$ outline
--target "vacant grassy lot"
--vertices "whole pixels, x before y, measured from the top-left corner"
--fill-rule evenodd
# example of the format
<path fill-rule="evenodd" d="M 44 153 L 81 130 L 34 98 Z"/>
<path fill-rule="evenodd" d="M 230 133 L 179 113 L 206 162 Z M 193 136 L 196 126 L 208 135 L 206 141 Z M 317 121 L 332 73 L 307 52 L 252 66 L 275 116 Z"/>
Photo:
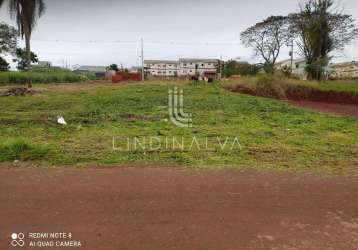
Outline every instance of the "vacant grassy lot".
<path fill-rule="evenodd" d="M 34 69 L 29 72 L 24 72 L 20 71 L 16 72 L 12 71 L 13 72 L 0 72 L 0 84 L 27 84 L 28 82 L 35 83 L 63 83 L 82 82 L 88 80 L 85 76 L 81 75 L 69 70 L 63 69 Z"/>
<path fill-rule="evenodd" d="M 104 84 L 38 85 L 34 88 L 39 94 L 26 97 L 0 97 L 1 110 L 0 117 L 0 161 L 12 161 L 16 160 L 32 162 L 41 165 L 56 165 L 98 163 L 109 164 L 136 161 L 153 161 L 177 164 L 194 167 L 232 167 L 271 168 L 297 170 L 309 169 L 342 173 L 349 168 L 358 164 L 358 118 L 345 117 L 316 113 L 298 109 L 279 101 L 231 93 L 218 86 L 199 84 L 195 85 L 178 82 L 170 84 L 149 82 L 144 84 L 134 83 L 124 85 Z M 112 137 L 149 137 L 153 136 L 164 137 L 180 137 L 191 138 L 195 136 L 200 138 L 233 137 L 239 138 L 242 149 L 205 151 L 195 148 L 191 151 L 174 151 L 144 152 L 140 150 L 128 152 L 112 151 Z M 184 89 L 185 111 L 193 114 L 193 128 L 180 128 L 167 121 L 168 117 L 168 89 L 175 85 Z M 67 127 L 56 124 L 56 116 L 63 116 L 67 122 Z"/>
<path fill-rule="evenodd" d="M 244 84 L 250 86 L 256 86 L 259 81 L 265 80 L 268 82 L 275 83 L 279 85 L 287 85 L 293 87 L 304 87 L 322 90 L 323 91 L 349 92 L 358 92 L 358 79 L 354 80 L 347 80 L 325 81 L 307 81 L 297 80 L 289 78 L 280 79 L 279 77 L 265 77 L 269 79 L 262 79 L 263 77 L 243 77 L 239 80 L 231 81 L 227 81 L 226 84 L 231 84 L 235 83 L 240 84 Z"/>

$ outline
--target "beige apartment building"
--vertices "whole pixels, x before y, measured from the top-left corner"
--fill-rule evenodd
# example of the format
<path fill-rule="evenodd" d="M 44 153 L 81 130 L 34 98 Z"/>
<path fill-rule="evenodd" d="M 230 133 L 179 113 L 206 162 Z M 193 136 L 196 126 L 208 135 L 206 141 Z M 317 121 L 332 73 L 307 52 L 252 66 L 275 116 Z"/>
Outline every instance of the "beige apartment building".
<path fill-rule="evenodd" d="M 217 59 L 189 59 L 181 58 L 183 59 L 179 59 L 180 69 L 180 76 L 193 76 L 197 75 L 202 76 L 207 73 L 216 73 L 219 62 L 219 60 Z"/>
<path fill-rule="evenodd" d="M 215 74 L 217 71 L 217 67 L 219 63 L 219 59 L 190 59 L 182 58 L 178 61 L 158 60 L 145 60 L 144 65 L 145 71 L 147 75 L 156 76 L 183 76 L 181 77 L 190 76 L 194 76 L 196 75 L 203 76 L 210 73 Z"/>
<path fill-rule="evenodd" d="M 162 60 L 145 60 L 144 63 L 144 68 L 147 75 L 158 76 L 172 76 L 174 77 L 179 75 L 180 70 L 179 63 L 178 61 Z"/>
<path fill-rule="evenodd" d="M 353 61 L 351 62 L 339 63 L 331 65 L 331 69 L 330 76 L 332 78 L 342 79 L 353 78 L 358 78 L 358 63 L 357 61 Z"/>

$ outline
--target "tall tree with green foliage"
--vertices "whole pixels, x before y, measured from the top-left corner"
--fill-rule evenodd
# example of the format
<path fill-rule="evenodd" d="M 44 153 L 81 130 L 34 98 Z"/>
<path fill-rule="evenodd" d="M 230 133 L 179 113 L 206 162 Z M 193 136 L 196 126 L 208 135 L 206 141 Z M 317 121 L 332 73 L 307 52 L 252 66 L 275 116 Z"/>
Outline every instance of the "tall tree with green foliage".
<path fill-rule="evenodd" d="M 15 54 L 16 49 L 17 45 L 18 32 L 14 27 L 10 26 L 5 23 L 0 23 L 0 71 L 8 71 L 9 69 L 9 65 L 6 60 L 2 57 L 2 55 L 13 54 L 11 55 Z"/>
<path fill-rule="evenodd" d="M 5 59 L 1 57 L 0 58 L 0 72 L 7 71 L 8 71 L 10 67 L 9 66 L 9 65 Z"/>
<path fill-rule="evenodd" d="M 310 0 L 301 7 L 300 13 L 292 14 L 288 16 L 291 24 L 291 30 L 297 39 L 297 44 L 302 54 L 306 59 L 307 64 L 306 71 L 309 79 L 321 80 L 325 69 L 331 58 L 331 52 L 344 49 L 345 45 L 349 44 L 352 40 L 356 38 L 358 34 L 358 29 L 354 23 L 354 19 L 350 15 L 346 15 L 334 12 L 335 0 Z"/>
<path fill-rule="evenodd" d="M 0 54 L 14 54 L 16 50 L 17 46 L 18 31 L 13 27 L 8 25 L 5 23 L 0 23 Z"/>
<path fill-rule="evenodd" d="M 4 2 L 8 2 L 10 16 L 15 19 L 20 33 L 23 39 L 25 37 L 26 51 L 26 69 L 29 70 L 31 66 L 31 46 L 30 44 L 32 32 L 36 24 L 38 19 L 44 14 L 45 10 L 45 4 L 43 0 L 0 0 L 0 7 L 3 6 Z"/>
<path fill-rule="evenodd" d="M 223 73 L 225 77 L 229 77 L 233 75 L 240 75 L 244 76 L 249 75 L 255 75 L 262 69 L 262 65 L 258 64 L 251 64 L 247 62 L 242 62 L 234 60 L 230 60 L 226 62 L 225 62 L 223 66 Z"/>
<path fill-rule="evenodd" d="M 253 26 L 241 33 L 241 38 L 242 44 L 246 47 L 250 47 L 254 49 L 255 55 L 261 57 L 264 61 L 264 68 L 267 73 L 274 73 L 274 66 L 280 53 L 282 47 L 285 46 L 290 38 L 289 27 L 287 17 L 281 16 L 271 16 L 261 22 L 257 23 Z"/>
<path fill-rule="evenodd" d="M 111 64 L 108 68 L 109 70 L 113 70 L 117 72 L 118 71 L 119 71 L 118 65 L 116 64 Z"/>
<path fill-rule="evenodd" d="M 15 56 L 16 54 L 16 59 L 12 60 L 18 64 L 17 67 L 18 70 L 26 70 L 27 68 L 28 63 L 27 60 L 27 52 L 25 49 L 17 48 L 16 51 Z M 30 52 L 31 58 L 31 63 L 36 63 L 39 61 L 37 55 L 33 52 L 32 51 Z"/>

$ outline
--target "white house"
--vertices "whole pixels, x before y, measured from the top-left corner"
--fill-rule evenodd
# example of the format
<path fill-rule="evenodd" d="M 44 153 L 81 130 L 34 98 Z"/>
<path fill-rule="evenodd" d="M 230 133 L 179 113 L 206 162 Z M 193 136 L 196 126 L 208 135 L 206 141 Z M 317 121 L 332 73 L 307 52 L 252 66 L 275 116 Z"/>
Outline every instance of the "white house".
<path fill-rule="evenodd" d="M 202 76 L 206 73 L 216 73 L 219 62 L 219 60 L 217 59 L 191 59 L 181 58 L 180 60 L 179 58 L 180 70 L 180 75 L 183 76 L 193 76 L 197 75 Z"/>
<path fill-rule="evenodd" d="M 178 76 L 179 74 L 179 62 L 177 61 L 163 60 L 145 60 L 144 63 L 144 68 L 147 75 L 158 76 Z"/>
<path fill-rule="evenodd" d="M 178 61 L 160 60 L 145 60 L 144 65 L 145 71 L 147 75 L 156 76 L 194 76 L 196 75 L 203 76 L 210 73 L 215 74 L 217 71 L 217 67 L 219 63 L 219 59 L 189 59 L 183 58 Z"/>
<path fill-rule="evenodd" d="M 352 78 L 358 78 L 358 63 L 357 61 L 353 61 L 351 62 L 339 63 L 331 65 L 330 77 L 339 79 Z"/>
<path fill-rule="evenodd" d="M 293 66 L 292 70 L 292 74 L 302 79 L 305 79 L 306 77 L 305 66 L 306 68 L 306 62 L 305 58 L 301 58 L 297 59 L 294 59 L 292 62 L 292 66 Z M 291 59 L 288 59 L 277 63 L 276 65 L 277 69 L 283 69 L 285 68 L 290 69 L 291 67 Z"/>
<path fill-rule="evenodd" d="M 104 77 L 107 71 L 107 67 L 105 66 L 80 66 L 74 71 L 88 76 Z"/>

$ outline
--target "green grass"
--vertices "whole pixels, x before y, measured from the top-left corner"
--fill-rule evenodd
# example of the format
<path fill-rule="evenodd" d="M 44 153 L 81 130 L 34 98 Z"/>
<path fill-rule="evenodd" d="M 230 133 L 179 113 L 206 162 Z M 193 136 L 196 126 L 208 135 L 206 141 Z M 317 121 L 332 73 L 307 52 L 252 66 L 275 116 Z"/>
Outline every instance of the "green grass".
<path fill-rule="evenodd" d="M 85 81 L 88 79 L 86 77 L 75 73 L 68 70 L 57 70 L 35 69 L 30 72 L 0 72 L 0 84 L 27 84 L 28 82 L 35 83 L 69 83 Z"/>
<path fill-rule="evenodd" d="M 289 79 L 288 82 L 289 84 L 306 86 L 308 87 L 315 88 L 319 89 L 323 91 L 328 91 L 347 92 L 358 92 L 358 80 L 345 80 L 325 81 L 307 81 L 295 80 Z"/>
<path fill-rule="evenodd" d="M 193 128 L 180 128 L 167 121 L 168 117 L 167 105 L 168 91 L 172 86 L 154 82 L 143 84 L 135 83 L 121 86 L 110 84 L 38 85 L 41 94 L 25 97 L 0 97 L 0 104 L 3 109 L 0 115 L 0 141 L 6 141 L 0 148 L 0 161 L 7 161 L 19 158 L 24 161 L 34 161 L 39 164 L 50 165 L 85 164 L 90 163 L 113 164 L 140 161 L 160 162 L 195 167 L 232 167 L 268 168 L 296 170 L 315 170 L 341 173 L 358 164 L 358 118 L 316 113 L 295 108 L 279 101 L 231 93 L 214 84 L 182 84 L 178 82 L 184 90 L 185 104 L 185 111 L 193 114 Z M 196 149 L 184 152 L 174 151 L 146 152 L 140 151 L 120 152 L 112 150 L 112 137 L 184 137 L 189 139 L 193 137 L 214 139 L 218 136 L 222 138 L 229 137 L 238 137 L 243 148 L 223 151 L 219 150 L 208 152 Z M 57 115 L 63 116 L 69 125 L 63 127 L 55 123 Z"/>
<path fill-rule="evenodd" d="M 307 80 L 307 81 L 285 78 L 275 77 L 271 77 L 274 82 L 282 85 L 286 85 L 294 87 L 305 87 L 317 89 L 324 91 L 348 92 L 358 92 L 358 79 L 352 80 L 346 80 L 324 81 L 315 81 Z M 258 84 L 256 83 L 266 76 L 262 76 L 260 77 L 243 77 L 239 80 L 231 81 L 226 82 L 226 84 L 230 84 L 234 83 L 251 85 L 252 86 Z"/>
<path fill-rule="evenodd" d="M 30 144 L 26 142 L 22 139 L 13 139 L 11 140 L 7 140 L 0 144 L 0 161 L 9 161 L 20 160 L 24 161 L 35 160 L 45 160 L 51 153 L 51 149 L 50 149 L 44 145 L 36 145 Z"/>

